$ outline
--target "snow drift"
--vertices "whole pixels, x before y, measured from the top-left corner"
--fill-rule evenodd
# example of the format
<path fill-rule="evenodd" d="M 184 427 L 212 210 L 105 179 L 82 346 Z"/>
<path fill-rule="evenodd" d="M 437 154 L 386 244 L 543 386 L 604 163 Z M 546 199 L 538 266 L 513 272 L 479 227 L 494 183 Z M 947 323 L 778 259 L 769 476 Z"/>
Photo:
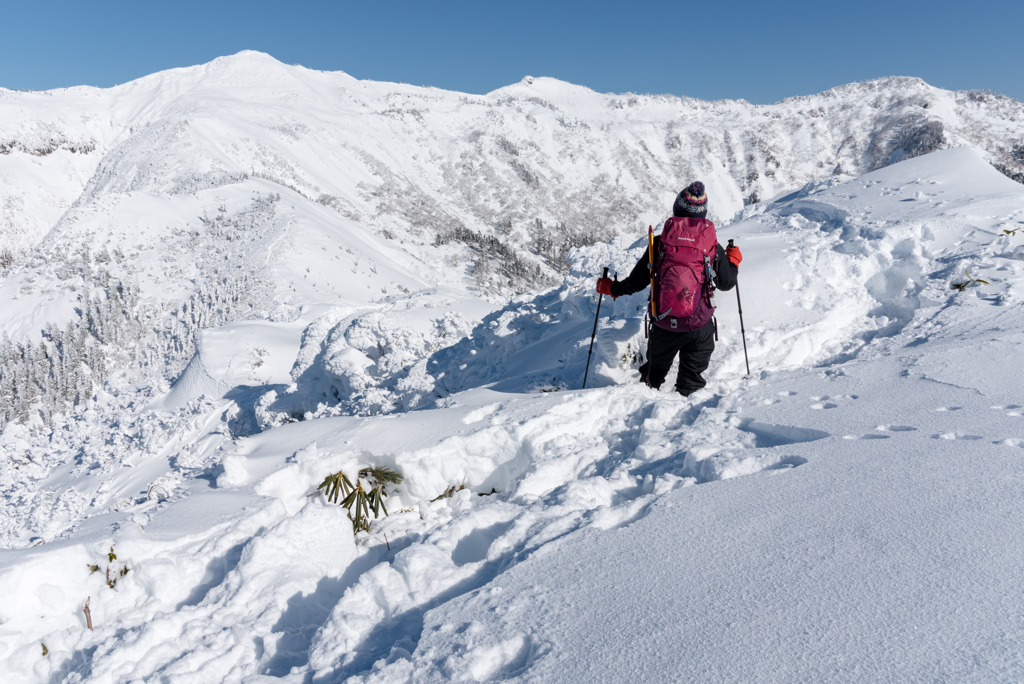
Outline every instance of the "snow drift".
<path fill-rule="evenodd" d="M 44 374 L 52 391 L 0 432 L 0 586 L 0 670 L 10 681 L 287 681 L 293 682 L 606 681 L 694 679 L 704 681 L 1019 680 L 1024 672 L 1015 588 L 1021 583 L 1024 474 L 1021 387 L 1024 188 L 992 168 L 1018 104 L 987 96 L 944 93 L 907 79 L 860 84 L 772 106 L 603 95 L 539 78 L 479 98 L 321 74 L 245 54 L 104 91 L 74 90 L 53 95 L 119 111 L 106 130 L 70 127 L 44 161 L 93 159 L 92 174 L 54 229 L 2 283 L 5 353 L 20 360 L 0 394 Z M 700 173 L 722 206 L 742 211 L 718 230 L 743 248 L 740 282 L 753 376 L 745 377 L 733 293 L 719 296 L 719 339 L 705 389 L 686 399 L 639 385 L 644 294 L 603 301 L 587 391 L 579 391 L 596 307 L 593 281 L 604 266 L 627 273 L 681 178 Z M 355 537 L 344 509 L 315 494 L 326 474 L 384 465 L 405 476 L 387 499 L 389 514 Z M 631 218 L 595 244 L 572 242 L 591 209 L 625 197 L 605 219 Z M 777 162 L 728 156 L 747 145 L 729 126 L 757 131 L 779 130 Z M 852 141 L 840 159 L 800 155 L 825 141 L 839 111 Z M 743 208 L 742 195 L 754 188 L 767 199 Z M 966 145 L 920 155 L 939 140 Z M 746 163 L 759 172 L 756 181 L 734 175 Z M 11 145 L 2 162 L 30 153 Z"/>

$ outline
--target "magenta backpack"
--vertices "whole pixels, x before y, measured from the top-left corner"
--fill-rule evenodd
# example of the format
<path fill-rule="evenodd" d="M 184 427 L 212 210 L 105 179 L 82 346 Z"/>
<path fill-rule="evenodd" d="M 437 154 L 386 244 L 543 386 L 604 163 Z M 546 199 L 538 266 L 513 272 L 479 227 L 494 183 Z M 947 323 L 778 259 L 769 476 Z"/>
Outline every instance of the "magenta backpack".
<path fill-rule="evenodd" d="M 654 324 L 664 329 L 676 332 L 694 331 L 704 327 L 712 318 L 714 311 L 714 273 L 712 264 L 717 248 L 717 238 L 714 224 L 706 219 L 673 217 L 667 220 L 662 231 L 652 273 L 653 282 L 651 318 Z"/>

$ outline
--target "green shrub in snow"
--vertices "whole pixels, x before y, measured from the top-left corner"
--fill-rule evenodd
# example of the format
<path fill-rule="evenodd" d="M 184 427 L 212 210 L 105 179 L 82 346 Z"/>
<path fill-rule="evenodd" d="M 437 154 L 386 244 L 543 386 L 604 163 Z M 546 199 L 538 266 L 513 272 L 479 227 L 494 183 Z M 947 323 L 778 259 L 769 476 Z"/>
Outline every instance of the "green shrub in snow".
<path fill-rule="evenodd" d="M 974 285 L 981 285 L 979 284 L 991 285 L 988 281 L 970 276 L 969 271 L 965 268 L 965 274 L 969 280 L 963 282 L 951 284 L 951 287 L 959 292 L 963 292 L 968 287 Z"/>
<path fill-rule="evenodd" d="M 354 532 L 368 531 L 370 526 L 369 514 L 372 509 L 375 519 L 379 517 L 379 512 L 383 509 L 384 515 L 388 515 L 383 499 L 388 496 L 385 485 L 390 484 L 401 484 L 403 480 L 402 476 L 391 469 L 381 466 L 362 468 L 358 473 L 355 486 L 341 470 L 336 473 L 328 475 L 316 490 L 324 493 L 329 501 L 336 503 L 341 496 L 340 505 L 348 509 Z"/>

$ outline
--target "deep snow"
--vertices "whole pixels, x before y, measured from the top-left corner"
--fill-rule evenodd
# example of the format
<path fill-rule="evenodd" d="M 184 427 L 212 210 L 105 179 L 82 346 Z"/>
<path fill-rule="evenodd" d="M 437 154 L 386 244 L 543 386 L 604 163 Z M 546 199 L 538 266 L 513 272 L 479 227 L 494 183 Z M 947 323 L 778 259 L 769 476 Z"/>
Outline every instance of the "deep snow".
<path fill-rule="evenodd" d="M 47 237 L 51 254 L 88 239 L 114 254 L 102 267 L 138 283 L 144 300 L 178 307 L 193 287 L 212 292 L 223 268 L 253 272 L 243 309 L 207 320 L 172 384 L 136 354 L 86 406 L 36 433 L 14 422 L 3 433 L 0 575 L 0 670 L 6 681 L 314 682 L 543 681 L 1019 681 L 1024 675 L 1021 605 L 1024 426 L 1021 422 L 1024 187 L 996 172 L 977 149 L 941 150 L 856 177 L 835 176 L 747 209 L 719 233 L 744 249 L 739 279 L 753 376 L 745 378 L 734 293 L 719 293 L 720 340 L 705 389 L 686 399 L 637 384 L 644 294 L 603 301 L 588 390 L 579 391 L 597 303 L 592 282 L 604 266 L 627 273 L 643 249 L 646 227 L 571 252 L 571 269 L 557 285 L 498 305 L 474 295 L 461 275 L 430 283 L 422 264 L 438 258 L 428 248 L 398 244 L 270 179 L 252 177 L 179 195 L 146 188 L 98 190 Z M 312 493 L 327 473 L 370 465 L 391 466 L 406 478 L 387 499 L 390 514 L 353 539 L 345 510 Z M 17 271 L 4 282 L 6 329 L 74 315 L 71 286 L 84 284 L 42 264 Z M 990 284 L 953 289 L 968 272 Z M 95 630 L 85 627 L 86 598 Z"/>

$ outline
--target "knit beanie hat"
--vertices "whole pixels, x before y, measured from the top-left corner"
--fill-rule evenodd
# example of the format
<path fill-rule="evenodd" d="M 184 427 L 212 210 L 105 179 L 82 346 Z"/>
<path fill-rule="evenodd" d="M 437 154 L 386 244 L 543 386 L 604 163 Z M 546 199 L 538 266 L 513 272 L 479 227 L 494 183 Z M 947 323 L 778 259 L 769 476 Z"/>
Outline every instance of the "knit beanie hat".
<path fill-rule="evenodd" d="M 678 194 L 673 207 L 673 215 L 677 217 L 685 217 L 704 218 L 707 213 L 707 198 L 704 184 L 699 181 L 695 181 L 688 186 Z"/>

